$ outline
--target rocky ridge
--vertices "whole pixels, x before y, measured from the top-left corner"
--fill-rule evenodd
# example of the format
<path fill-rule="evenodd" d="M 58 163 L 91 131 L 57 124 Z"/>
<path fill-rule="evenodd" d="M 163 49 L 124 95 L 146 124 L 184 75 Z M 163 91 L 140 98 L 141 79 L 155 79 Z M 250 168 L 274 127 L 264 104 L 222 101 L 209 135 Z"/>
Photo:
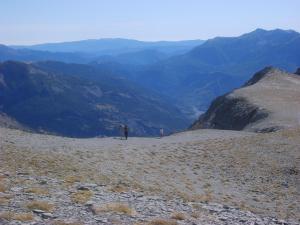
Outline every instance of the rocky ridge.
<path fill-rule="evenodd" d="M 300 124 L 300 77 L 294 74 L 290 74 L 281 70 L 271 67 L 267 67 L 257 73 L 241 88 L 217 98 L 213 101 L 207 112 L 200 116 L 199 120 L 194 123 L 191 127 L 192 129 L 205 128 L 236 130 L 243 130 L 259 132 L 269 132 L 288 127 L 296 126 Z"/>

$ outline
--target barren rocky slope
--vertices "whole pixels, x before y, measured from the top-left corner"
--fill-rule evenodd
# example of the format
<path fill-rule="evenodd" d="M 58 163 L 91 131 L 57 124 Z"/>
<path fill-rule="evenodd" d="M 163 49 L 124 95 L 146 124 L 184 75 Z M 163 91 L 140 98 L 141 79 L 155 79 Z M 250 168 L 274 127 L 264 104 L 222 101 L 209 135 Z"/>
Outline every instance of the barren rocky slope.
<path fill-rule="evenodd" d="M 35 224 L 234 224 L 299 224 L 300 178 L 300 129 L 296 128 L 261 134 L 240 131 L 198 130 L 176 134 L 162 139 L 154 138 L 131 138 L 127 141 L 116 138 L 71 139 L 47 135 L 32 134 L 0 127 L 0 224 L 18 224 L 22 223 Z"/>
<path fill-rule="evenodd" d="M 267 67 L 253 76 L 243 87 L 223 96 L 216 98 L 212 103 L 208 111 L 204 114 L 193 124 L 192 129 L 203 128 L 227 129 L 232 130 L 242 130 L 262 132 L 272 131 L 288 127 L 292 127 L 300 125 L 300 76 L 294 74 L 290 74 L 275 68 Z"/>

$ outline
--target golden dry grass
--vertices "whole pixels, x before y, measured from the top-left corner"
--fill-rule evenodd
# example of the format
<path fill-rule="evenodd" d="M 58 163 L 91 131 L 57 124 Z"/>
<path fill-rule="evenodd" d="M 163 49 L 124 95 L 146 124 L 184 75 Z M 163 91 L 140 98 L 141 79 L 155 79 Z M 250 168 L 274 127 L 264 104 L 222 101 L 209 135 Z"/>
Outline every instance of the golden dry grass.
<path fill-rule="evenodd" d="M 118 185 L 115 185 L 111 188 L 109 189 L 113 192 L 117 192 L 118 193 L 125 192 L 129 190 L 129 188 L 124 185 L 116 184 Z"/>
<path fill-rule="evenodd" d="M 48 212 L 52 212 L 54 209 L 55 208 L 54 205 L 45 201 L 33 201 L 29 203 L 26 206 L 27 208 L 32 210 L 36 209 L 41 210 Z"/>
<path fill-rule="evenodd" d="M 178 223 L 176 221 L 167 219 L 155 219 L 151 221 L 147 224 L 150 225 L 178 225 Z"/>
<path fill-rule="evenodd" d="M 15 220 L 23 222 L 30 221 L 31 221 L 35 218 L 34 217 L 32 213 L 20 213 L 8 212 L 4 212 L 0 214 L 0 218 L 3 219 L 11 221 L 9 220 Z"/>
<path fill-rule="evenodd" d="M 35 218 L 34 217 L 32 213 L 20 213 L 16 214 L 13 218 L 14 220 L 23 221 L 23 222 L 27 221 L 31 221 Z"/>
<path fill-rule="evenodd" d="M 80 176 L 70 175 L 66 177 L 65 177 L 64 181 L 66 186 L 70 186 L 77 182 L 79 182 L 83 180 L 84 179 Z"/>
<path fill-rule="evenodd" d="M 120 213 L 128 215 L 133 216 L 137 214 L 134 208 L 132 208 L 128 205 L 124 203 L 109 203 L 104 205 L 96 207 L 95 205 L 93 208 L 93 212 L 96 214 L 105 213 L 107 212 Z"/>
<path fill-rule="evenodd" d="M 11 195 L 6 195 L 8 196 L 1 196 L 0 199 L 0 205 L 8 204 L 8 203 L 12 197 Z"/>
<path fill-rule="evenodd" d="M 6 190 L 6 186 L 5 185 L 0 183 L 0 192 L 5 192 Z"/>
<path fill-rule="evenodd" d="M 173 214 L 172 212 L 171 218 L 177 220 L 185 220 L 186 219 L 186 215 L 184 213 L 180 212 L 174 212 Z"/>
<path fill-rule="evenodd" d="M 0 218 L 3 219 L 8 220 L 12 220 L 14 213 L 12 212 L 3 212 L 0 214 Z"/>
<path fill-rule="evenodd" d="M 93 195 L 93 192 L 89 190 L 81 190 L 77 192 L 72 194 L 71 197 L 71 198 L 73 202 L 83 204 L 90 200 L 90 199 Z"/>
<path fill-rule="evenodd" d="M 31 193 L 39 195 L 48 195 L 49 193 L 50 192 L 46 189 L 45 188 L 33 187 L 34 188 L 29 188 L 24 191 L 27 193 Z"/>
<path fill-rule="evenodd" d="M 83 223 L 79 222 L 69 222 L 61 220 L 55 220 L 57 221 L 53 221 L 52 225 L 83 225 Z"/>
<path fill-rule="evenodd" d="M 9 199 L 8 199 L 1 197 L 0 198 L 0 205 L 7 205 L 9 203 Z"/>

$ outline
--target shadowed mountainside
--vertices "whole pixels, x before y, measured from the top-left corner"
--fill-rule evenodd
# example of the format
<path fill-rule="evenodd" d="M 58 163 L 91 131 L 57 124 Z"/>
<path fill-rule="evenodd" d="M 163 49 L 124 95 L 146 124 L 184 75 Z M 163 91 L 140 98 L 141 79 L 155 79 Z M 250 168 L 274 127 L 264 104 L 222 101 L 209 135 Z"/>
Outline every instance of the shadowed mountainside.
<path fill-rule="evenodd" d="M 56 62 L 48 62 L 32 64 L 28 64 L 19 62 L 8 61 L 0 64 L 0 107 L 1 111 L 25 126 L 32 128 L 33 130 L 53 133 L 73 137 L 89 137 L 99 135 L 120 135 L 119 126 L 121 123 L 129 125 L 131 135 L 157 135 L 160 127 L 163 127 L 167 133 L 175 131 L 179 129 L 183 129 L 188 123 L 178 109 L 170 104 L 161 96 L 148 90 L 143 89 L 134 84 L 122 79 L 114 78 L 114 76 L 105 73 L 90 66 L 77 64 L 67 64 Z"/>

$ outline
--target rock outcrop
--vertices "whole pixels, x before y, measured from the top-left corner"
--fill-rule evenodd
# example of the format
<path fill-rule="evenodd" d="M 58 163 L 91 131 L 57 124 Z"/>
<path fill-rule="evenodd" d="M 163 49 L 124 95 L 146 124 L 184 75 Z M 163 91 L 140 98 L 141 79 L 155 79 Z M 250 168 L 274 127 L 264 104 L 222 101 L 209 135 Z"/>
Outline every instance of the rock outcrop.
<path fill-rule="evenodd" d="M 191 129 L 211 128 L 216 129 L 241 130 L 260 132 L 266 132 L 275 131 L 282 128 L 295 126 L 300 124 L 300 77 L 294 74 L 290 74 L 272 67 L 267 67 L 257 73 L 241 88 L 217 98 L 213 101 L 207 112 L 200 116 L 199 120 L 194 123 L 191 127 Z"/>

